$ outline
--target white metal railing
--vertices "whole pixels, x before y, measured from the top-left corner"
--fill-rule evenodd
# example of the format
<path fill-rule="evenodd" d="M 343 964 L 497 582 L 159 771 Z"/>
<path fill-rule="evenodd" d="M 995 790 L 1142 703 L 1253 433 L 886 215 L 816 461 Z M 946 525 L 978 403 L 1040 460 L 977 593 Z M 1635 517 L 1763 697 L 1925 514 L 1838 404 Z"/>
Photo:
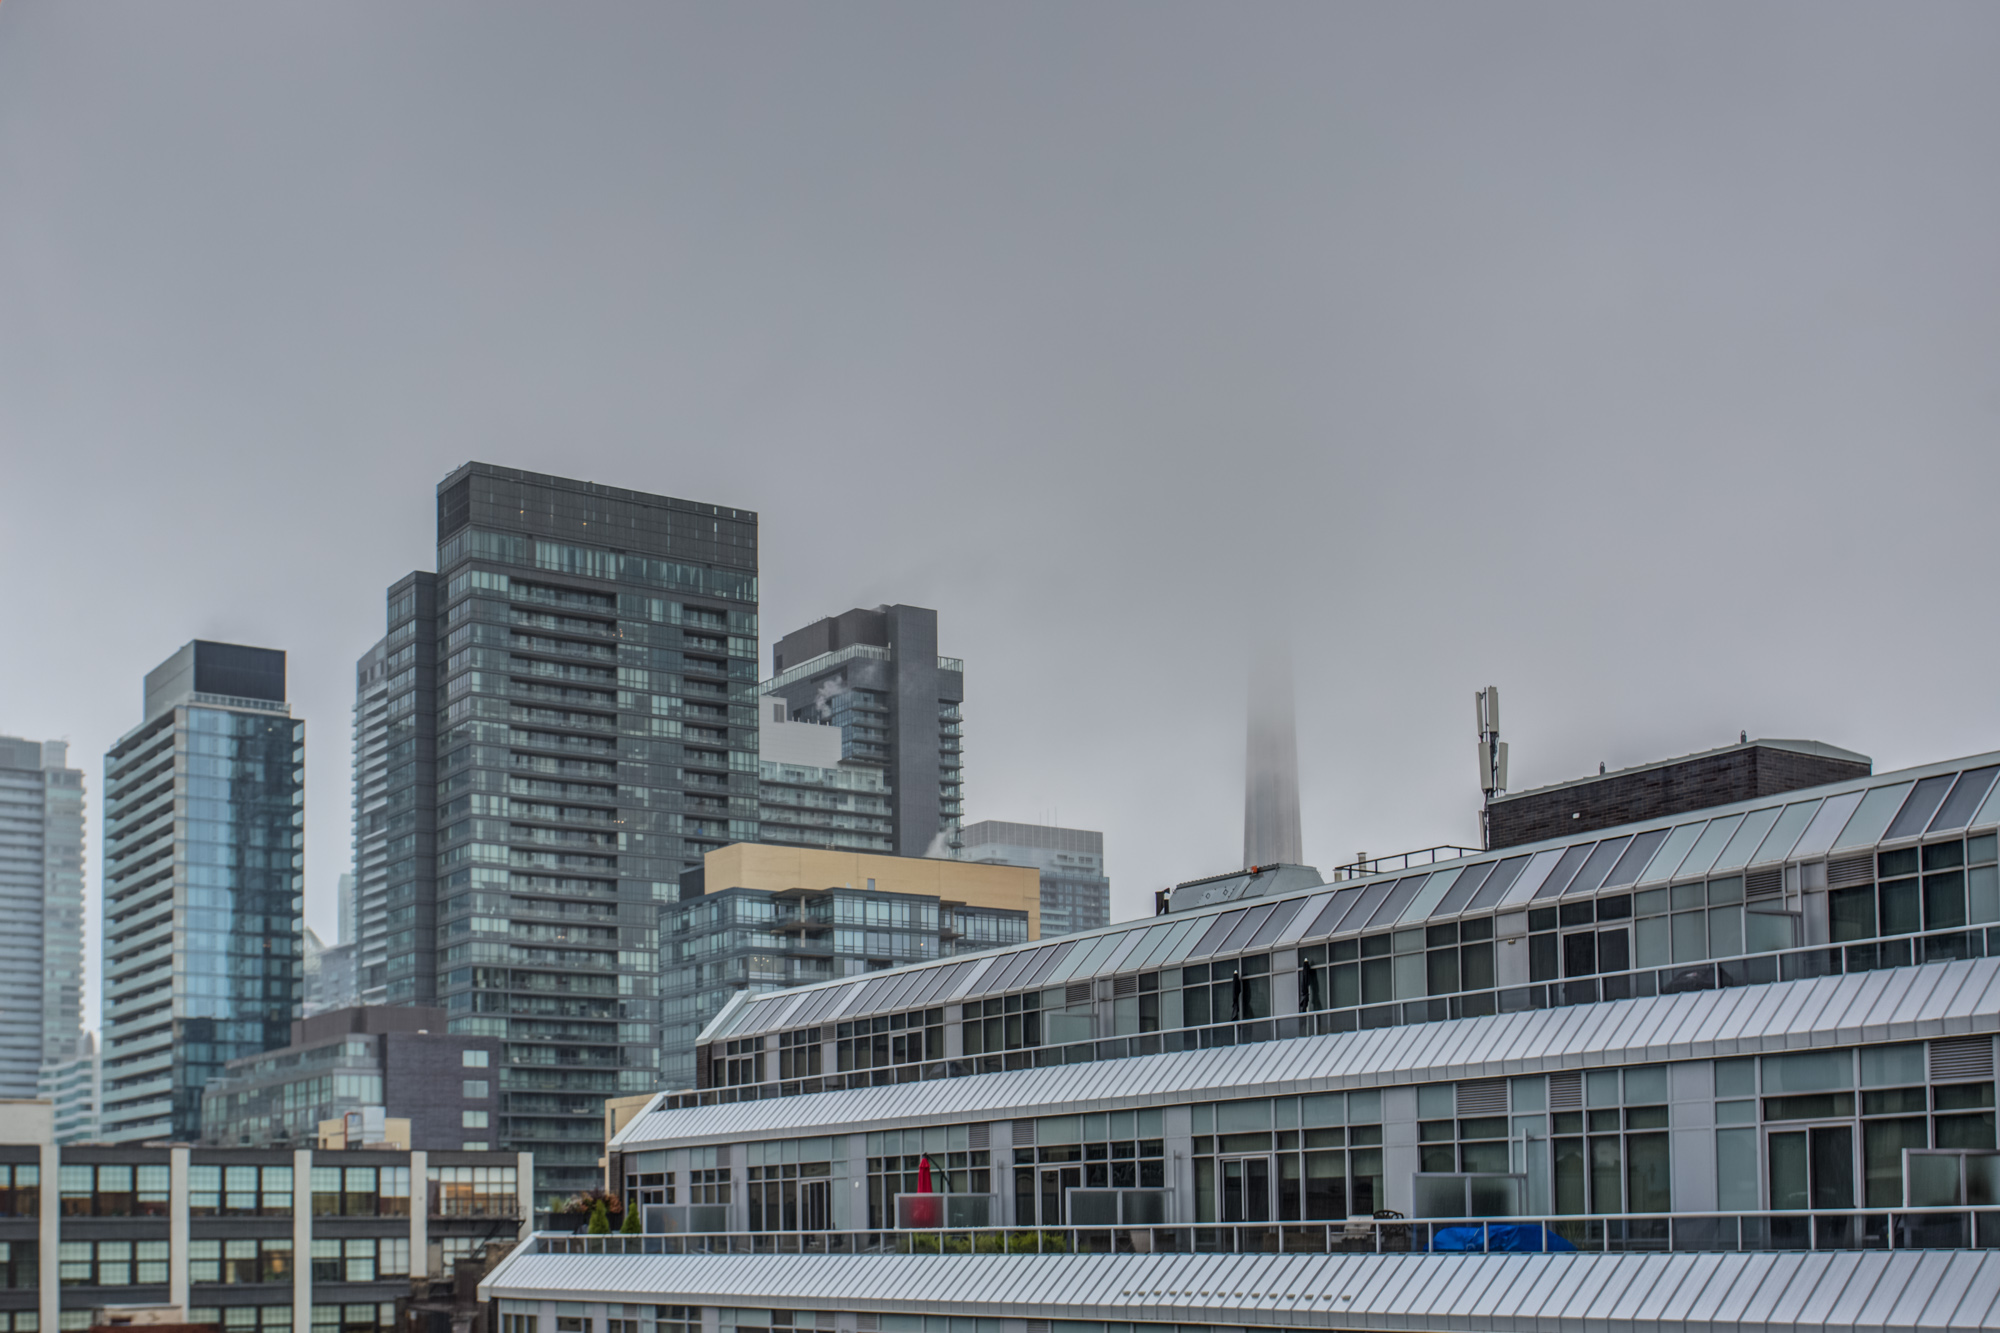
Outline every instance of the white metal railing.
<path fill-rule="evenodd" d="M 1017 1227 L 623 1234 L 538 1233 L 528 1241 L 532 1253 L 612 1256 L 767 1253 L 836 1254 L 1371 1253 L 1583 1252 L 1590 1253 L 1739 1252 L 1863 1250 L 1947 1250 L 2000 1247 L 2000 1206 L 1828 1210 L 1743 1214 L 1630 1214 L 1427 1219 L 1360 1217 L 1337 1221 L 1096 1227 Z"/>

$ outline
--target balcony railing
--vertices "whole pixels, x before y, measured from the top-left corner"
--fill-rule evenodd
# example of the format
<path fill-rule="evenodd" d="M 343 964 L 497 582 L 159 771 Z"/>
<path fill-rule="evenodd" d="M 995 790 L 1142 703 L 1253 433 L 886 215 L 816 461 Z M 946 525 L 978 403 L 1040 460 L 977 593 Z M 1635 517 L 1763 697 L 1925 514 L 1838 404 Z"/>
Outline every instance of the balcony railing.
<path fill-rule="evenodd" d="M 1418 866 L 1480 854 L 1481 849 L 1449 845 L 1440 845 L 1374 858 L 1362 855 L 1354 862 L 1335 867 L 1329 879 L 1330 883 L 1408 869 Z"/>
<path fill-rule="evenodd" d="M 1116 1227 L 1004 1227 L 940 1230 L 733 1232 L 585 1236 L 540 1232 L 529 1241 L 535 1253 L 609 1256 L 782 1253 L 811 1254 L 1227 1254 L 1353 1254 L 1498 1252 L 1689 1253 L 1866 1250 L 1944 1250 L 2000 1248 L 2000 1207 L 1713 1214 L 1636 1214 L 1605 1216 L 1537 1216 L 1461 1219 L 1354 1218 L 1343 1221 Z"/>

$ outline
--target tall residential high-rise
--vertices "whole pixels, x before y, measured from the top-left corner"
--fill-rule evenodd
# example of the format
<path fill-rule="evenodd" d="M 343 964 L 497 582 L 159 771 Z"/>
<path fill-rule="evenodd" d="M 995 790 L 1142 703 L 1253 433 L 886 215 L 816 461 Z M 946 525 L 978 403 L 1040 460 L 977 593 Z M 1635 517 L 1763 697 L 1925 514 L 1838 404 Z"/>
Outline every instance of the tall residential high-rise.
<path fill-rule="evenodd" d="M 844 728 L 811 718 L 791 719 L 789 706 L 777 695 L 759 698 L 760 838 L 764 843 L 885 854 L 894 853 L 894 817 L 887 778 L 881 766 L 844 759 Z"/>
<path fill-rule="evenodd" d="M 470 462 L 437 487 L 438 573 L 413 573 L 389 588 L 387 635 L 357 666 L 355 824 L 361 1000 L 446 1008 L 453 1032 L 503 1038 L 492 1139 L 536 1156 L 536 1195 L 542 1207 L 597 1184 L 605 1097 L 654 1089 L 659 1076 L 658 920 L 660 905 L 676 900 L 680 874 L 713 848 L 757 838 L 757 517 L 753 512 Z"/>
<path fill-rule="evenodd" d="M 416 571 L 390 587 L 386 601 L 390 633 L 358 661 L 353 730 L 353 854 L 356 980 L 362 1004 L 426 1003 L 435 995 L 435 662 L 435 575 Z M 393 984 L 389 955 L 393 943 L 396 955 Z M 396 902 L 392 933 L 391 896 Z"/>
<path fill-rule="evenodd" d="M 105 840 L 103 867 L 103 1138 L 113 1143 L 199 1136 L 202 1088 L 232 1059 L 284 1045 L 301 998 L 304 813 L 304 722 L 292 719 L 286 697 L 286 657 L 282 651 L 198 640 L 184 646 L 145 677 L 143 720 L 108 751 L 104 766 Z"/>
<path fill-rule="evenodd" d="M 773 677 L 762 686 L 762 694 L 783 699 L 792 719 L 827 722 L 840 728 L 842 764 L 874 766 L 882 771 L 890 805 L 894 852 L 904 856 L 946 856 L 962 816 L 961 718 L 963 661 L 937 655 L 937 612 L 899 604 L 827 617 L 784 636 L 773 649 Z"/>
<path fill-rule="evenodd" d="M 66 743 L 0 736 L 0 1016 L 0 1098 L 34 1098 L 40 1066 L 73 1059 L 82 1053 L 84 791 L 81 772 L 67 766 Z"/>
<path fill-rule="evenodd" d="M 961 831 L 958 860 L 1036 867 L 1040 873 L 1040 920 L 1043 939 L 1110 924 L 1110 883 L 1104 872 L 1102 833 L 1095 831 L 989 820 L 968 825 Z"/>
<path fill-rule="evenodd" d="M 1252 663 L 1247 712 L 1244 865 L 1295 864 L 1303 862 L 1295 727 L 1293 681 L 1289 647 L 1262 652 Z"/>

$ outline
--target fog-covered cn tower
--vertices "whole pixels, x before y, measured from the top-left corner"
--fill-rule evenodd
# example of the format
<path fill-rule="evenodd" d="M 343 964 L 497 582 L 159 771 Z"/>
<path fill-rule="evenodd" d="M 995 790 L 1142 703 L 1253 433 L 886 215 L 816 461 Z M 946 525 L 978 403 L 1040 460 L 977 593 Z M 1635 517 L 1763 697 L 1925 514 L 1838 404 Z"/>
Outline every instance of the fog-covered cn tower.
<path fill-rule="evenodd" d="M 1288 643 L 1266 645 L 1251 662 L 1248 693 L 1244 835 L 1244 865 L 1303 864 L 1291 655 Z"/>

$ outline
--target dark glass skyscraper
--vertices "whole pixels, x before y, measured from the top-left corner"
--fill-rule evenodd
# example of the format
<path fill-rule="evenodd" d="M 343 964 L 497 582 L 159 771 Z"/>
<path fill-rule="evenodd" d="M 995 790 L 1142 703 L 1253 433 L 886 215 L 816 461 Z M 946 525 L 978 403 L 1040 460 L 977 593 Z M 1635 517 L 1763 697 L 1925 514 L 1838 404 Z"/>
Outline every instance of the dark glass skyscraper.
<path fill-rule="evenodd" d="M 103 878 L 103 1137 L 112 1142 L 198 1138 L 202 1090 L 227 1061 L 286 1045 L 302 987 L 303 797 L 304 724 L 290 718 L 282 651 L 194 640 L 145 677 L 144 722 L 117 742 L 104 759 L 105 838 Z"/>
<path fill-rule="evenodd" d="M 387 636 L 357 667 L 355 787 L 359 955 L 364 999 L 437 1005 L 450 1011 L 452 1032 L 503 1038 L 497 1124 L 473 1137 L 535 1155 L 539 1206 L 600 1183 L 603 1098 L 654 1089 L 659 1078 L 658 911 L 707 850 L 757 837 L 757 515 L 748 512 L 472 462 L 438 486 L 438 573 L 413 573 L 389 589 Z"/>

